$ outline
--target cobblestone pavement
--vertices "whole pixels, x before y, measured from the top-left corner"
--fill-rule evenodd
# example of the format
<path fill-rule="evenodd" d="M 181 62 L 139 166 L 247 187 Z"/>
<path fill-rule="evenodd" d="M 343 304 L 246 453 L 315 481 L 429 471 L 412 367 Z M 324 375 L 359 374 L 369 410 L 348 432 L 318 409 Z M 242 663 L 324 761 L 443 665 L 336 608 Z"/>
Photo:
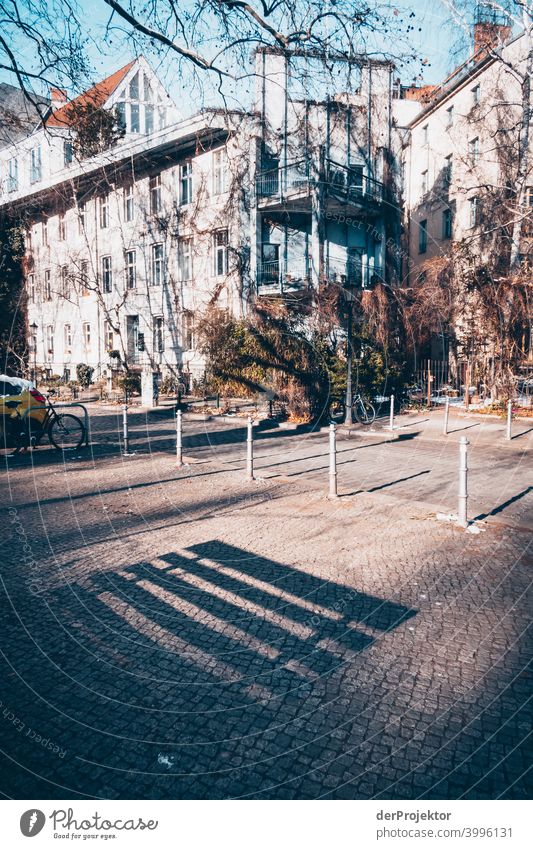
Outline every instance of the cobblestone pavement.
<path fill-rule="evenodd" d="M 527 434 L 509 444 L 494 443 L 502 425 L 477 425 L 466 431 L 471 441 L 472 515 L 485 516 L 477 536 L 435 519 L 435 509 L 453 509 L 458 430 L 444 441 L 435 422 L 399 421 L 400 432 L 417 435 L 388 443 L 385 432 L 339 439 L 339 500 L 327 500 L 326 434 L 260 433 L 256 445 L 258 481 L 244 481 L 242 427 L 186 422 L 185 453 L 195 461 L 177 470 L 172 455 L 173 423 L 163 415 L 132 415 L 132 457 L 120 455 L 118 415 L 110 411 L 93 417 L 95 450 L 64 461 L 47 449 L 11 462 L 3 469 L 1 699 L 2 793 L 15 798 L 460 798 L 529 797 L 531 749 L 530 590 L 531 488 L 528 483 Z"/>

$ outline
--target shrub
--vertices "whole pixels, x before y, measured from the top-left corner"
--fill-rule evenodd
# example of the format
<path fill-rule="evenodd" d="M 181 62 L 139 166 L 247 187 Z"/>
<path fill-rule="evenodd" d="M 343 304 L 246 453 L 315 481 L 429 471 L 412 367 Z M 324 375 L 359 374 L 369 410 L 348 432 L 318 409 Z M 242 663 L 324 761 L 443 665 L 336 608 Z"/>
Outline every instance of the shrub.
<path fill-rule="evenodd" d="M 126 396 L 130 396 L 134 394 L 140 394 L 141 390 L 141 380 L 140 375 L 128 373 L 121 376 L 118 381 L 119 386 Z"/>
<path fill-rule="evenodd" d="M 76 367 L 77 378 L 78 382 L 81 387 L 86 389 L 91 385 L 92 381 L 92 377 L 94 373 L 94 368 L 86 364 L 80 363 Z"/>

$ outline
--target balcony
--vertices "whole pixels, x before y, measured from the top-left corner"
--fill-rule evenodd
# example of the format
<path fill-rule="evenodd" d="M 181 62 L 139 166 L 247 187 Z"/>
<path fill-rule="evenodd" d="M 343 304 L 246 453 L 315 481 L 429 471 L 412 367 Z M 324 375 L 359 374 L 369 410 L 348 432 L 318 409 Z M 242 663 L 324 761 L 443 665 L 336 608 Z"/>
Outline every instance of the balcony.
<path fill-rule="evenodd" d="M 376 282 L 380 281 L 384 281 L 384 273 L 382 267 L 374 264 L 366 259 L 362 259 L 350 257 L 346 259 L 330 258 L 327 264 L 326 279 L 330 282 L 338 284 L 340 287 L 350 289 L 371 289 Z"/>
<path fill-rule="evenodd" d="M 279 260 L 273 260 L 259 263 L 257 271 L 257 290 L 259 295 L 287 294 L 303 292 L 309 288 L 310 280 L 310 276 L 303 264 L 290 265 L 290 270 L 284 271 Z"/>
<path fill-rule="evenodd" d="M 301 210 L 310 212 L 312 187 L 320 184 L 325 191 L 325 202 L 328 209 L 337 205 L 357 207 L 361 211 L 377 211 L 380 205 L 386 203 L 396 205 L 389 190 L 380 182 L 371 178 L 364 174 L 362 165 L 346 166 L 333 160 L 326 159 L 322 173 L 315 177 L 309 173 L 309 162 L 302 160 L 260 172 L 256 178 L 256 190 L 259 206 L 272 209 L 278 207 L 289 208 L 298 202 Z"/>

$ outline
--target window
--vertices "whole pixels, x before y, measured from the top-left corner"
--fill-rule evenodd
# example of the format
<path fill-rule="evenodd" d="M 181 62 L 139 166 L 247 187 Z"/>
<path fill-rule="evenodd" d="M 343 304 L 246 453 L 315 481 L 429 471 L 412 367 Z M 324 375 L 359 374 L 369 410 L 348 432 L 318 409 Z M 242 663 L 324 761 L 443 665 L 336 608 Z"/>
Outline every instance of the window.
<path fill-rule="evenodd" d="M 427 145 L 429 141 L 429 129 L 427 123 L 422 129 L 422 144 Z"/>
<path fill-rule="evenodd" d="M 29 274 L 27 281 L 27 289 L 29 301 L 32 303 L 35 303 L 35 278 L 34 274 Z"/>
<path fill-rule="evenodd" d="M 192 279 L 192 238 L 183 238 L 178 240 L 178 275 L 180 282 L 187 281 Z"/>
<path fill-rule="evenodd" d="M 106 321 L 104 323 L 104 340 L 107 352 L 108 351 L 114 350 L 114 332 L 110 322 Z"/>
<path fill-rule="evenodd" d="M 64 324 L 64 348 L 65 352 L 71 352 L 72 342 L 71 324 Z"/>
<path fill-rule="evenodd" d="M 428 171 L 426 170 L 422 172 L 421 179 L 421 190 L 423 195 L 427 193 L 428 189 Z"/>
<path fill-rule="evenodd" d="M 135 289 L 136 285 L 136 250 L 126 251 L 125 258 L 125 265 L 126 289 Z"/>
<path fill-rule="evenodd" d="M 163 281 L 164 265 L 164 253 L 162 244 L 157 244 L 152 246 L 152 275 L 151 279 L 152 285 L 162 285 Z"/>
<path fill-rule="evenodd" d="M 480 86 L 479 84 L 477 85 L 471 89 L 472 99 L 472 105 L 475 106 L 479 104 L 480 100 Z"/>
<path fill-rule="evenodd" d="M 454 113 L 454 108 L 455 107 L 451 106 L 446 110 L 446 128 L 450 129 L 453 125 Z"/>
<path fill-rule="evenodd" d="M 18 160 L 15 158 L 13 158 L 8 161 L 8 173 L 7 192 L 14 192 L 18 190 Z"/>
<path fill-rule="evenodd" d="M 469 141 L 469 155 L 471 164 L 475 165 L 479 159 L 479 138 L 477 137 Z"/>
<path fill-rule="evenodd" d="M 223 148 L 213 153 L 213 193 L 217 195 L 225 193 L 227 190 L 227 156 L 226 149 Z"/>
<path fill-rule="evenodd" d="M 469 199 L 469 226 L 472 228 L 476 226 L 478 222 L 479 208 L 479 199 L 476 197 L 474 197 Z"/>
<path fill-rule="evenodd" d="M 82 234 L 85 232 L 86 208 L 84 203 L 80 203 L 78 206 L 78 225 L 79 233 Z"/>
<path fill-rule="evenodd" d="M 427 248 L 427 220 L 425 219 L 419 223 L 419 253 L 421 254 L 426 252 Z"/>
<path fill-rule="evenodd" d="M 89 294 L 89 290 L 88 286 L 89 282 L 89 266 L 87 260 L 82 260 L 80 266 L 80 279 L 82 292 L 82 296 L 86 296 Z"/>
<path fill-rule="evenodd" d="M 444 182 L 449 185 L 452 181 L 452 164 L 453 160 L 452 153 L 445 158 L 444 170 L 443 174 Z"/>
<path fill-rule="evenodd" d="M 109 198 L 106 194 L 105 196 L 100 197 L 100 227 L 104 229 L 109 227 Z"/>
<path fill-rule="evenodd" d="M 444 209 L 442 216 L 442 239 L 450 239 L 452 235 L 452 214 L 450 209 Z"/>
<path fill-rule="evenodd" d="M 64 160 L 64 167 L 68 167 L 72 164 L 73 158 L 73 146 L 71 141 L 65 141 L 63 146 Z"/>
<path fill-rule="evenodd" d="M 121 101 L 116 103 L 116 108 L 115 106 L 116 114 L 116 118 L 118 127 L 124 131 L 126 130 L 126 118 L 125 103 Z"/>
<path fill-rule="evenodd" d="M 161 210 L 161 175 L 155 175 L 149 178 L 150 207 L 150 209 L 152 214 L 158 214 Z"/>
<path fill-rule="evenodd" d="M 26 232 L 26 236 L 25 245 L 27 251 L 31 253 L 32 247 L 32 231 L 30 227 Z"/>
<path fill-rule="evenodd" d="M 83 325 L 83 334 L 84 344 L 86 348 L 89 348 L 91 344 L 91 326 L 89 322 L 85 322 Z"/>
<path fill-rule="evenodd" d="M 194 346 L 194 314 L 186 309 L 182 314 L 182 346 L 183 350 L 193 350 Z"/>
<path fill-rule="evenodd" d="M 49 301 L 51 298 L 51 273 L 49 269 L 44 270 L 44 299 Z"/>
<path fill-rule="evenodd" d="M 48 325 L 46 330 L 47 352 L 48 354 L 53 355 L 54 351 L 54 340 L 53 325 Z"/>
<path fill-rule="evenodd" d="M 42 221 L 42 245 L 47 247 L 48 243 L 48 219 L 44 218 Z"/>
<path fill-rule="evenodd" d="M 186 205 L 192 202 L 193 195 L 192 172 L 192 161 L 189 161 L 180 165 L 180 191 L 179 195 L 180 201 L 180 205 Z"/>
<path fill-rule="evenodd" d="M 58 216 L 58 234 L 59 240 L 64 241 L 66 239 L 65 212 L 61 212 Z"/>
<path fill-rule="evenodd" d="M 145 105 L 145 130 L 146 134 L 151 134 L 154 129 L 154 111 L 152 105 Z"/>
<path fill-rule="evenodd" d="M 37 146 L 30 151 L 30 183 L 34 183 L 41 180 L 41 147 Z"/>
<path fill-rule="evenodd" d="M 139 73 L 137 72 L 132 78 L 129 85 L 129 96 L 130 100 L 135 101 L 139 101 Z"/>
<path fill-rule="evenodd" d="M 132 222 L 134 219 L 134 193 L 133 184 L 129 184 L 124 187 L 124 218 L 125 222 Z"/>
<path fill-rule="evenodd" d="M 61 267 L 60 275 L 61 279 L 61 293 L 65 298 L 69 298 L 70 294 L 70 284 L 68 272 L 68 268 L 66 265 Z"/>
<path fill-rule="evenodd" d="M 215 263 L 214 272 L 216 276 L 220 276 L 226 274 L 228 269 L 228 232 L 227 229 L 216 231 L 214 235 L 214 243 Z"/>
<path fill-rule="evenodd" d="M 154 353 L 162 353 L 164 350 L 164 336 L 163 317 L 154 317 L 154 328 L 153 332 L 154 336 L 153 341 L 153 347 Z"/>
<path fill-rule="evenodd" d="M 102 277 L 103 291 L 106 293 L 110 293 L 112 290 L 112 273 L 111 256 L 102 256 Z"/>
<path fill-rule="evenodd" d="M 140 109 L 139 104 L 133 104 L 133 102 L 130 106 L 130 131 L 133 133 L 140 133 Z"/>

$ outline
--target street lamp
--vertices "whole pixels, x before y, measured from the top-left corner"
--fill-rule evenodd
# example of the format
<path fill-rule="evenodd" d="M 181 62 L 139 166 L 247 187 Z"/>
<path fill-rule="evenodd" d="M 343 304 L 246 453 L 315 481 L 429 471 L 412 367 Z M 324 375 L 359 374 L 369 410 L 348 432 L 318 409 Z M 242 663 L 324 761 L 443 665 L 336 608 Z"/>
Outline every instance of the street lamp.
<path fill-rule="evenodd" d="M 34 322 L 30 325 L 30 329 L 32 334 L 33 360 L 33 374 L 32 379 L 36 384 L 36 366 L 37 344 L 37 335 L 38 325 Z"/>

